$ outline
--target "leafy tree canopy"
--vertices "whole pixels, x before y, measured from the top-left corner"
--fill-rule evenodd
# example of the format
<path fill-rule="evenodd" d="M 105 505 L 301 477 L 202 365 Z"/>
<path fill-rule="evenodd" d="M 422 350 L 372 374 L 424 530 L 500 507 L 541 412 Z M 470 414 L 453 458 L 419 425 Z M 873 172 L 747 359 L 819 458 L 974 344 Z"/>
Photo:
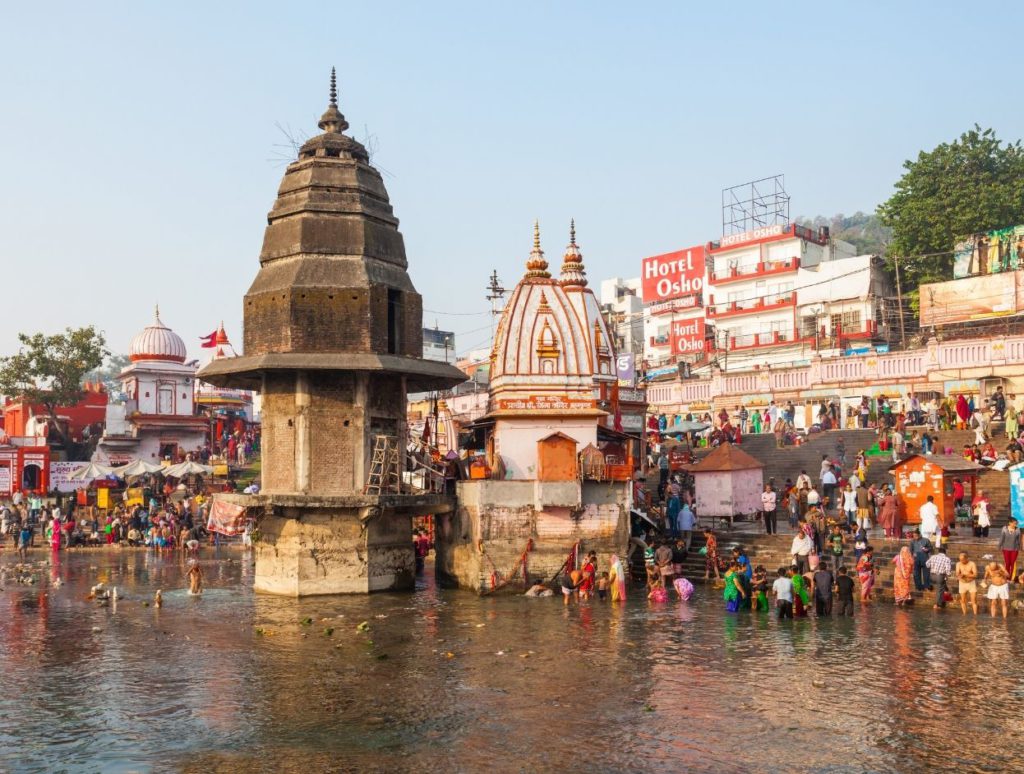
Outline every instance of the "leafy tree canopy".
<path fill-rule="evenodd" d="M 890 259 L 897 255 L 905 290 L 915 288 L 922 282 L 952 280 L 953 248 L 958 239 L 970 234 L 1024 223 L 1024 149 L 1019 142 L 1002 144 L 993 130 L 976 126 L 952 143 L 944 143 L 904 163 L 905 171 L 892 196 L 877 208 L 882 223 L 893 230 L 888 252 Z"/>
<path fill-rule="evenodd" d="M 88 381 L 101 382 L 109 392 L 122 389 L 118 377 L 131 362 L 130 358 L 123 354 L 111 354 L 101 367 L 88 373 L 84 376 Z"/>
<path fill-rule="evenodd" d="M 56 411 L 58 407 L 74 405 L 83 397 L 82 383 L 85 375 L 99 368 L 109 353 L 106 349 L 104 336 L 92 326 L 75 329 L 69 328 L 64 332 L 52 335 L 38 333 L 30 335 L 18 334 L 22 346 L 16 355 L 0 358 L 0 393 L 16 397 L 24 397 L 28 402 L 43 405 L 56 426 Z"/>
<path fill-rule="evenodd" d="M 859 211 L 849 216 L 840 213 L 830 217 L 820 215 L 813 218 L 799 217 L 795 220 L 800 224 L 816 229 L 822 226 L 828 226 L 832 237 L 853 244 L 859 254 L 864 254 L 885 255 L 887 245 L 892 235 L 891 230 L 882 224 L 880 218 L 875 214 L 867 214 Z"/>

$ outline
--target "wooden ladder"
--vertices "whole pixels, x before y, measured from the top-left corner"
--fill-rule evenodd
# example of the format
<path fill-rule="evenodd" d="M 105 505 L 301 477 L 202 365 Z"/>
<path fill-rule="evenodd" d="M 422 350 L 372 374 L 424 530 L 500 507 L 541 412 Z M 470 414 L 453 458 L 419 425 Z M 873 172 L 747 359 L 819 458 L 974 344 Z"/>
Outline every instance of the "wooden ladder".
<path fill-rule="evenodd" d="M 374 444 L 369 474 L 363 493 L 367 495 L 380 496 L 384 491 L 401 493 L 401 486 L 399 466 L 399 456 L 396 440 L 388 436 L 378 435 L 374 439 Z"/>

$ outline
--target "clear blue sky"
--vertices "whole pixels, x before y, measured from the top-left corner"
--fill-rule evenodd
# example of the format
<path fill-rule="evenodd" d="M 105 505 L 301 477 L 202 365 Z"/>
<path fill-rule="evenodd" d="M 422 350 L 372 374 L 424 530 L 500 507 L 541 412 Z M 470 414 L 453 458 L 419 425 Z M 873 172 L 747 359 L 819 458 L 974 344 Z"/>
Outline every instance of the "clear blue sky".
<path fill-rule="evenodd" d="M 1018 35 L 1024 13 L 1016 3 L 974 10 L 962 3 L 603 3 L 55 3 L 6 5 L 0 37 L 2 80 L 0 239 L 3 305 L 0 355 L 16 348 L 16 333 L 95 323 L 106 332 L 112 350 L 123 351 L 159 302 L 164 320 L 184 337 L 190 349 L 223 318 L 233 339 L 241 341 L 241 298 L 256 272 L 265 219 L 291 150 L 278 124 L 300 139 L 311 134 L 325 105 L 329 67 L 338 66 L 341 107 L 359 140 L 370 135 L 406 240 L 412 276 L 428 310 L 485 312 L 484 287 L 493 268 L 510 288 L 523 272 L 534 216 L 541 219 L 543 245 L 551 262 L 559 261 L 573 216 L 591 279 L 637 275 L 641 257 L 713 239 L 720 231 L 720 188 L 770 174 L 785 173 L 794 216 L 868 211 L 888 196 L 904 160 L 979 123 L 1009 140 L 1024 135 Z M 487 341 L 488 316 L 426 313 L 423 322 L 457 330 L 459 351 Z"/>

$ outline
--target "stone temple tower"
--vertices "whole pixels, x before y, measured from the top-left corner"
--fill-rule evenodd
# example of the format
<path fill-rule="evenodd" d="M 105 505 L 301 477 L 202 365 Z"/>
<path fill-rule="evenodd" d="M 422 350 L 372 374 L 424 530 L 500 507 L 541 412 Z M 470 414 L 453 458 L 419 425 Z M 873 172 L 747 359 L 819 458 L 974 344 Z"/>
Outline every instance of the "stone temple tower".
<path fill-rule="evenodd" d="M 255 576 L 256 590 L 291 595 L 358 592 L 412 587 L 414 560 L 411 544 L 411 515 L 443 511 L 452 506 L 440 497 L 413 493 L 396 483 L 405 456 L 407 392 L 447 388 L 466 379 L 454 366 L 422 359 L 422 302 L 409 277 L 403 239 L 379 172 L 370 163 L 366 147 L 344 133 L 349 125 L 338 108 L 335 75 L 332 69 L 329 107 L 318 122 L 322 133 L 304 143 L 284 174 L 265 232 L 258 273 L 244 299 L 244 355 L 211 361 L 198 376 L 215 385 L 257 389 L 262 395 L 262 491 L 258 503 L 262 510 Z M 382 471 L 374 449 L 388 450 Z"/>

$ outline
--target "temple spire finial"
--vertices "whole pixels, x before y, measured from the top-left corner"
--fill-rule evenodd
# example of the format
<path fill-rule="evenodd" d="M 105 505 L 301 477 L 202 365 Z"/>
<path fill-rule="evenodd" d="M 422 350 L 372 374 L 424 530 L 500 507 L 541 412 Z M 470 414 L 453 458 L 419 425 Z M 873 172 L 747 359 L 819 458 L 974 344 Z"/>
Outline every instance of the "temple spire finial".
<path fill-rule="evenodd" d="M 539 221 L 535 219 L 534 226 L 534 231 L 533 248 L 526 263 L 527 269 L 526 277 L 545 279 L 550 278 L 550 273 L 547 271 L 548 265 L 540 245 Z"/>
<path fill-rule="evenodd" d="M 159 323 L 159 305 L 157 302 L 155 305 L 155 318 Z"/>
<path fill-rule="evenodd" d="M 560 279 L 560 284 L 564 287 L 585 287 L 588 283 L 583 262 L 583 255 L 576 242 L 575 222 L 573 217 L 570 223 L 570 241 L 563 258 Z"/>
<path fill-rule="evenodd" d="M 337 91 L 336 68 L 332 67 L 331 72 L 329 96 L 329 105 L 318 123 L 319 128 L 326 133 L 342 133 L 350 126 L 338 108 L 337 101 Z"/>

